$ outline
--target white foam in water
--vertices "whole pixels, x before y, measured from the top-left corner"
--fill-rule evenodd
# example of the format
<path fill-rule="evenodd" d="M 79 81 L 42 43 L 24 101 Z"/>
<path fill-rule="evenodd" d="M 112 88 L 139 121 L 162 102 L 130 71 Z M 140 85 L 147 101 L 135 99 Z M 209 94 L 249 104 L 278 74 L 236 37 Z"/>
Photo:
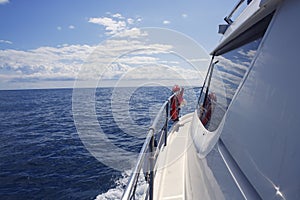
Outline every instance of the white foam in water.
<path fill-rule="evenodd" d="M 132 170 L 128 170 L 122 173 L 122 177 L 118 179 L 115 181 L 116 185 L 116 187 L 110 189 L 106 192 L 98 195 L 95 200 L 112 200 L 121 199 L 121 198 L 129 180 Z M 146 188 L 147 184 L 144 178 L 144 175 L 140 174 L 138 182 L 138 185 L 136 189 L 136 199 L 144 199 L 144 196 L 146 192 L 147 186 Z"/>

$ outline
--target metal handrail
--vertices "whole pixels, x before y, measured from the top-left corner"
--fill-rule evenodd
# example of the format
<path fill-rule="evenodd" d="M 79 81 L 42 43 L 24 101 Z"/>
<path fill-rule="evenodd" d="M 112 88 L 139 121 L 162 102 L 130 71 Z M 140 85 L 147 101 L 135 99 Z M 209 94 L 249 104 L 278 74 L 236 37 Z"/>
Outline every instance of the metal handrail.
<path fill-rule="evenodd" d="M 165 123 L 162 129 L 160 130 L 164 131 L 164 134 L 161 134 L 159 140 L 160 141 L 162 136 L 164 135 L 165 137 L 164 143 L 166 146 L 167 142 L 167 136 L 169 117 L 169 106 L 171 99 L 176 95 L 174 94 L 169 97 L 167 101 L 164 102 L 154 120 L 148 131 L 147 136 L 140 152 L 138 159 L 138 161 L 130 178 L 124 193 L 123 192 L 122 200 L 126 200 L 135 199 L 135 191 L 140 173 L 142 168 L 145 161 L 145 158 L 148 153 L 149 156 L 149 151 L 150 149 L 150 154 L 149 158 L 150 162 L 150 173 L 148 191 L 148 195 L 150 200 L 154 199 L 153 198 L 154 184 L 154 167 L 156 158 L 158 155 L 158 149 L 154 150 L 154 143 L 156 128 L 160 118 L 163 114 L 163 113 L 166 108 L 166 113 Z"/>
<path fill-rule="evenodd" d="M 240 0 L 233 9 L 230 13 L 230 14 L 225 17 L 224 19 L 228 24 L 232 24 L 233 22 L 231 18 L 234 13 L 235 13 L 245 0 Z M 247 4 L 251 1 L 248 0 L 247 3 Z"/>
<path fill-rule="evenodd" d="M 125 192 L 123 193 L 122 200 L 127 200 L 131 199 L 134 188 L 139 176 L 139 172 L 141 171 L 144 161 L 146 153 L 148 150 L 149 145 L 152 137 L 154 134 L 153 129 L 149 130 L 146 138 L 142 148 L 139 155 L 138 161 L 127 185 Z"/>

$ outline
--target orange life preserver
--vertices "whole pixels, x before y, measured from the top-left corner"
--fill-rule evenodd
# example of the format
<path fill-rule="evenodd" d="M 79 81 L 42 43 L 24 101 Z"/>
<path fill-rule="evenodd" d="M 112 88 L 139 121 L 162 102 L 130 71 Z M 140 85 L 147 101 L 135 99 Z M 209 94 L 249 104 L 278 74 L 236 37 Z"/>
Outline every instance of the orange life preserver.
<path fill-rule="evenodd" d="M 171 119 L 174 121 L 178 121 L 179 120 L 179 116 L 180 106 L 184 100 L 183 97 L 184 88 L 180 88 L 178 85 L 174 85 L 172 89 L 172 91 L 174 95 L 171 99 L 170 112 Z"/>
<path fill-rule="evenodd" d="M 179 114 L 180 106 L 183 101 L 183 94 L 184 88 L 180 88 L 178 85 L 174 85 L 172 89 L 172 91 L 174 95 L 171 99 L 170 112 L 171 119 L 174 121 L 178 121 L 179 119 Z"/>
<path fill-rule="evenodd" d="M 171 119 L 174 121 L 178 120 L 179 116 L 179 102 L 177 97 L 176 95 L 171 98 L 170 113 Z"/>
<path fill-rule="evenodd" d="M 216 95 L 214 93 L 210 93 L 206 99 L 203 106 L 202 113 L 200 119 L 203 125 L 206 126 L 209 121 L 210 121 L 212 113 L 214 109 L 214 105 L 213 101 L 216 101 Z"/>

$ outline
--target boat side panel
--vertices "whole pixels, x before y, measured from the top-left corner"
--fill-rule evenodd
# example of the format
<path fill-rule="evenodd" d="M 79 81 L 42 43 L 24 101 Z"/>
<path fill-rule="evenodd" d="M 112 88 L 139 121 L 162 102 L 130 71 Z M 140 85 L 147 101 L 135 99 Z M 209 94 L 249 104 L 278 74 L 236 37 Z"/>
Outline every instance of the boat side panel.
<path fill-rule="evenodd" d="M 190 129 L 186 154 L 185 191 L 185 199 L 199 199 L 199 198 L 208 200 L 213 199 L 211 200 L 219 199 L 217 200 L 234 199 L 243 199 L 242 194 L 232 178 L 218 150 L 217 145 L 215 145 L 217 140 L 213 137 L 210 137 L 209 134 L 217 134 L 215 133 L 207 133 L 207 131 L 202 124 L 198 117 L 197 112 L 195 112 L 193 118 Z M 209 152 L 206 151 L 209 149 Z"/>
<path fill-rule="evenodd" d="M 298 21 L 300 18 L 300 1 L 296 0 L 285 0 L 276 12 L 272 21 L 262 42 L 258 55 L 244 84 L 236 98 L 229 109 L 226 117 L 226 121 L 221 138 L 227 148 L 242 171 L 259 194 L 264 199 L 300 199 L 300 158 L 299 154 L 300 150 L 300 130 L 299 126 L 300 116 L 300 95 L 299 91 L 300 79 L 300 69 L 298 60 L 300 43 L 300 29 Z"/>

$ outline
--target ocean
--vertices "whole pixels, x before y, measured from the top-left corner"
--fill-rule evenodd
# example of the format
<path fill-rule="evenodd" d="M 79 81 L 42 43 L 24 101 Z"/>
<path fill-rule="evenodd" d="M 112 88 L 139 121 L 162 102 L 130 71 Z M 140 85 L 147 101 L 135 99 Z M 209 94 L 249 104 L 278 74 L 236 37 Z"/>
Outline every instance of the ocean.
<path fill-rule="evenodd" d="M 91 153 L 82 140 L 74 122 L 74 105 L 72 105 L 73 89 L 36 89 L 34 90 L 20 90 L 0 91 L 0 199 L 94 199 L 103 200 L 120 198 L 130 175 L 131 169 L 121 171 L 112 166 L 102 162 Z M 168 87 L 141 87 L 139 88 L 123 88 L 119 89 L 109 88 L 97 88 L 93 101 L 99 125 L 104 133 L 119 148 L 138 154 L 152 120 L 162 104 L 172 92 Z M 182 110 L 182 115 L 194 110 L 200 88 L 191 88 L 186 90 L 185 98 L 188 103 Z M 78 105 L 84 109 L 88 100 L 84 101 L 84 94 L 92 89 L 76 89 L 83 97 L 83 103 Z M 122 126 L 126 124 L 126 129 Z M 129 127 L 139 127 L 138 129 Z M 130 162 L 134 164 L 136 160 Z"/>

